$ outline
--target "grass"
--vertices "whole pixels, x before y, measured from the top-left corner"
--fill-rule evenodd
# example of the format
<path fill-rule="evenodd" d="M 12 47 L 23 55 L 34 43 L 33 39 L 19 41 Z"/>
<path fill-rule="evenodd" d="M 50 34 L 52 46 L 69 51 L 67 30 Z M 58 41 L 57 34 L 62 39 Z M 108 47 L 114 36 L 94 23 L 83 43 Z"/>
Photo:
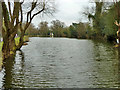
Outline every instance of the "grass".
<path fill-rule="evenodd" d="M 18 45 L 19 43 L 19 41 L 20 37 L 16 37 L 18 38 L 15 38 L 15 44 Z"/>
<path fill-rule="evenodd" d="M 2 50 L 3 42 L 0 42 L 0 52 Z"/>
<path fill-rule="evenodd" d="M 19 43 L 19 41 L 20 37 L 16 37 L 18 38 L 15 38 L 15 44 L 18 45 Z M 24 36 L 24 40 L 23 38 L 24 42 L 29 41 L 29 37 L 28 36 Z"/>

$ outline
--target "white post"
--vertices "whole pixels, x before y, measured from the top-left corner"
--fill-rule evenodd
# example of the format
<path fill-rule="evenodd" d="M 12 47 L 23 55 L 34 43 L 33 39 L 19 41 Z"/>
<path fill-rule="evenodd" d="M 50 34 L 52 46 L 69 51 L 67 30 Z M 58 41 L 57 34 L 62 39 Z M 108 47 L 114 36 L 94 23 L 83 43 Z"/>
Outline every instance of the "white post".
<path fill-rule="evenodd" d="M 16 34 L 15 38 L 17 38 L 19 36 Z"/>
<path fill-rule="evenodd" d="M 52 39 L 53 37 L 53 32 L 52 34 Z"/>
<path fill-rule="evenodd" d="M 119 39 L 117 39 L 117 43 L 119 44 Z"/>
<path fill-rule="evenodd" d="M 3 38 L 1 38 L 1 43 L 3 40 Z"/>

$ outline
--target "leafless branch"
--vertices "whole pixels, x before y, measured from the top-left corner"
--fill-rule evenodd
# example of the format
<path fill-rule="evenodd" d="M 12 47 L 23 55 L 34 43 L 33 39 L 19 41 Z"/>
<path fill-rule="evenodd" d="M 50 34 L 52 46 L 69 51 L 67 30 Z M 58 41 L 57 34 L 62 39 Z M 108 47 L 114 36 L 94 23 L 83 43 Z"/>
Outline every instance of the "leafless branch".
<path fill-rule="evenodd" d="M 11 7 L 10 2 L 9 0 L 8 1 L 8 6 L 11 19 L 12 19 Z"/>

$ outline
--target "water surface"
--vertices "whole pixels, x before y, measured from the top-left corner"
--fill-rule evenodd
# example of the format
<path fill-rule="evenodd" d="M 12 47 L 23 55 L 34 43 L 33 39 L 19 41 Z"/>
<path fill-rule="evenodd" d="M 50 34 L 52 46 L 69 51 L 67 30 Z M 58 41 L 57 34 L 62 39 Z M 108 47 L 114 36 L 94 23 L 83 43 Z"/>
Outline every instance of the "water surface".
<path fill-rule="evenodd" d="M 62 88 L 118 88 L 120 85 L 119 71 L 120 61 L 119 50 L 112 47 L 114 46 L 111 45 L 106 43 L 89 40 L 67 39 L 69 38 L 46 38 L 32 37 L 34 38 L 30 38 L 30 41 L 27 46 L 23 46 L 21 51 L 17 51 L 16 55 L 15 60 L 12 59 L 5 63 L 5 67 L 4 68 L 0 74 L 0 80 L 1 84 L 0 85 L 1 87 L 10 88 Z"/>

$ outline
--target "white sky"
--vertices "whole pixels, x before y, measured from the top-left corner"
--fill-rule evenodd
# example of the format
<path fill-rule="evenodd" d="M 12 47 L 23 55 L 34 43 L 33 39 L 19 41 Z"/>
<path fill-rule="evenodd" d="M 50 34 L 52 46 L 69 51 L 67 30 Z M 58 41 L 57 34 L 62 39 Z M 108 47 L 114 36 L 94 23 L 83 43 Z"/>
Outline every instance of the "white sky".
<path fill-rule="evenodd" d="M 79 22 L 81 19 L 82 17 L 83 18 L 82 13 L 84 9 L 86 6 L 89 6 L 93 3 L 89 3 L 89 0 L 56 0 L 56 3 L 55 3 L 57 6 L 57 11 L 58 9 L 57 13 L 54 14 L 54 16 L 49 16 L 51 17 L 45 16 L 43 17 L 45 18 L 39 18 L 39 20 L 37 16 L 33 21 L 33 24 L 34 22 L 36 26 L 37 25 L 41 22 L 39 21 L 48 21 L 49 23 L 53 20 L 56 20 L 57 19 L 63 22 L 66 22 L 64 23 L 68 26 L 72 24 L 74 22 Z M 87 17 L 86 19 L 83 20 L 83 19 L 82 20 L 83 22 L 87 21 Z"/>

